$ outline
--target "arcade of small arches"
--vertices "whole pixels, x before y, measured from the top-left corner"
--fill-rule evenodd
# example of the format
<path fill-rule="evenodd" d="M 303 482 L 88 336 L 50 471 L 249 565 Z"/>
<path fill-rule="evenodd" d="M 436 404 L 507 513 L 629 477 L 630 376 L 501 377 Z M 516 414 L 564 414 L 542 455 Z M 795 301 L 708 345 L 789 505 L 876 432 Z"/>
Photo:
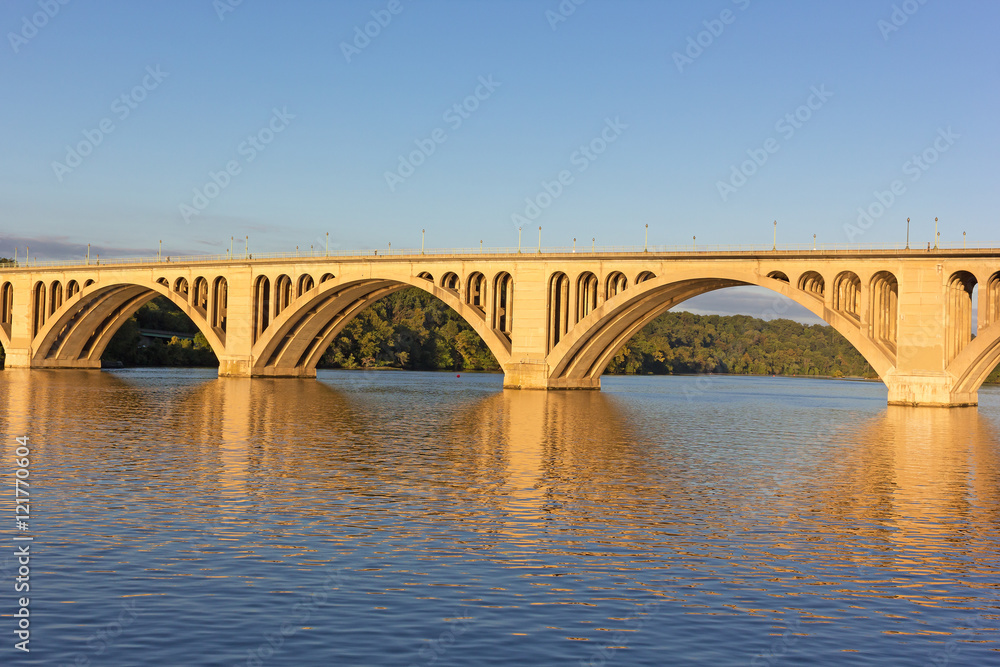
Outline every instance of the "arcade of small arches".
<path fill-rule="evenodd" d="M 739 285 L 761 285 L 804 306 L 842 333 L 865 357 L 890 389 L 905 365 L 937 345 L 943 358 L 937 384 L 946 383 L 958 398 L 933 404 L 969 404 L 960 396 L 973 395 L 1000 358 L 1000 271 L 961 270 L 941 274 L 941 264 L 919 281 L 933 306 L 907 320 L 902 314 L 914 299 L 901 288 L 899 263 L 883 268 L 869 262 L 859 271 L 832 260 L 810 268 L 806 262 L 749 262 L 739 265 L 655 262 L 588 262 L 572 258 L 538 258 L 545 262 L 520 275 L 518 262 L 486 262 L 470 268 L 467 257 L 452 267 L 439 260 L 425 264 L 402 262 L 383 272 L 337 263 L 315 269 L 306 263 L 294 267 L 245 265 L 242 274 L 222 265 L 215 271 L 181 267 L 152 279 L 148 269 L 132 274 L 120 270 L 102 278 L 103 266 L 82 277 L 32 280 L 26 295 L 8 275 L 0 279 L 0 342 L 7 351 L 19 340 L 14 321 L 26 323 L 29 345 L 15 361 L 26 367 L 100 367 L 100 356 L 121 324 L 156 295 L 168 298 L 192 319 L 220 359 L 220 375 L 279 376 L 312 376 L 325 350 L 351 320 L 378 299 L 408 286 L 416 286 L 443 300 L 479 334 L 505 371 L 505 386 L 525 388 L 599 388 L 601 375 L 619 349 L 643 327 L 665 311 L 701 293 Z M 27 317 L 17 311 L 21 293 L 30 301 Z M 978 306 L 976 336 L 971 319 Z M 897 402 L 921 403 L 903 395 Z"/>

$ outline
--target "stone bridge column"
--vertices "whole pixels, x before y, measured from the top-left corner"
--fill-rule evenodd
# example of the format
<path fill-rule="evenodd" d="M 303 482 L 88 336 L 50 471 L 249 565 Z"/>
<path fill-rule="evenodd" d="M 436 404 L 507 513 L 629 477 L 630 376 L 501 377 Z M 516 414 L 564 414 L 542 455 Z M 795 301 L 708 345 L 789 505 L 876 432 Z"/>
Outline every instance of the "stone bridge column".
<path fill-rule="evenodd" d="M 954 388 L 955 378 L 947 372 L 946 343 L 949 327 L 954 325 L 947 321 L 946 286 L 941 264 L 926 263 L 922 265 L 905 267 L 899 276 L 897 352 L 895 369 L 883 379 L 888 388 L 888 404 L 895 405 L 953 407 L 978 405 L 977 392 L 955 393 Z"/>
<path fill-rule="evenodd" d="M 11 276 L 5 279 L 10 281 L 14 290 L 13 295 L 14 302 L 11 315 L 10 332 L 10 345 L 4 349 L 6 357 L 4 364 L 5 368 L 31 368 L 32 318 L 32 292 L 31 287 L 34 281 L 31 274 Z"/>
<path fill-rule="evenodd" d="M 511 360 L 503 366 L 505 388 L 529 389 L 600 389 L 600 379 L 561 380 L 554 382 L 549 378 L 549 364 L 547 360 L 547 337 L 548 305 L 546 277 L 547 273 L 544 263 L 526 262 L 519 266 L 514 276 L 514 309 Z"/>
<path fill-rule="evenodd" d="M 220 363 L 218 376 L 251 377 L 253 367 L 252 351 L 253 339 L 253 285 L 253 271 L 250 264 L 229 266 L 223 274 L 227 281 L 227 312 L 224 350 L 216 350 Z"/>

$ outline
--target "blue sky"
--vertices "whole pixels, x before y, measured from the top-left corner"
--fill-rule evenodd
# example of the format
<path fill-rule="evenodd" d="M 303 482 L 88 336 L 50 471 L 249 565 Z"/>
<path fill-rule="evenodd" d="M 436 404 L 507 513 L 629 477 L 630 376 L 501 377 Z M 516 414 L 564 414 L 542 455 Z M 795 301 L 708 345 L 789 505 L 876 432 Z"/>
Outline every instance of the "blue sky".
<path fill-rule="evenodd" d="M 1000 5 L 992 2 L 894 1 L 782 2 L 715 0 L 709 2 L 431 1 L 324 2 L 243 0 L 104 1 L 7 0 L 0 6 L 3 145 L 0 154 L 0 256 L 30 244 L 38 258 L 76 257 L 87 242 L 114 256 L 155 253 L 158 239 L 171 254 L 224 252 L 232 237 L 250 236 L 251 250 L 286 250 L 329 242 L 336 248 L 418 247 L 422 228 L 430 247 L 516 246 L 518 223 L 525 223 L 525 245 L 535 245 L 540 224 L 544 246 L 569 246 L 574 237 L 602 245 L 641 245 L 646 223 L 651 244 L 770 244 L 776 219 L 779 243 L 903 243 L 907 216 L 915 244 L 931 240 L 937 215 L 943 244 L 1000 244 L 995 203 L 1000 46 L 995 34 Z M 859 208 L 875 215 L 859 227 Z"/>

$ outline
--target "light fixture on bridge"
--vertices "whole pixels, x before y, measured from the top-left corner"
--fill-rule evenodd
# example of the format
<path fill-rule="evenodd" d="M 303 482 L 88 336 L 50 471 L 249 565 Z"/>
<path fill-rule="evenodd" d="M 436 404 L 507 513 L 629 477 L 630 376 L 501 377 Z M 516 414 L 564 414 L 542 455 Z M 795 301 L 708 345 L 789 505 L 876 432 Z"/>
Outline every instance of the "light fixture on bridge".
<path fill-rule="evenodd" d="M 538 251 L 539 254 L 541 251 L 541 231 L 542 227 L 540 225 L 538 229 L 539 231 Z"/>
<path fill-rule="evenodd" d="M 325 256 L 328 256 L 329 252 L 329 232 L 327 232 L 326 235 Z"/>
<path fill-rule="evenodd" d="M 909 245 L 909 239 L 910 223 L 910 219 L 908 216 L 907 221 L 906 242 L 906 249 L 908 250 L 910 246 Z"/>
<path fill-rule="evenodd" d="M 775 220 L 773 224 L 774 233 L 773 238 L 773 246 L 772 250 L 776 250 L 776 233 L 777 221 Z"/>
<path fill-rule="evenodd" d="M 646 223 L 645 226 L 644 250 L 644 252 L 648 252 L 648 223 Z"/>
<path fill-rule="evenodd" d="M 522 228 L 520 225 L 518 228 L 518 252 L 520 255 L 521 249 L 521 244 Z"/>
<path fill-rule="evenodd" d="M 940 234 L 938 230 L 938 217 L 935 217 L 935 233 L 934 248 L 937 249 L 939 248 L 939 240 Z"/>

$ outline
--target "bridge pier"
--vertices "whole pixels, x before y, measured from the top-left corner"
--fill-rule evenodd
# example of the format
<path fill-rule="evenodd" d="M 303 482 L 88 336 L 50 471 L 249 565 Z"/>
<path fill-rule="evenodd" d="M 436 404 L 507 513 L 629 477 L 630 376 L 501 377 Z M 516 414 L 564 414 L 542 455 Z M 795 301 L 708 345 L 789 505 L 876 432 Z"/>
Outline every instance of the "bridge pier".
<path fill-rule="evenodd" d="M 599 390 L 601 386 L 600 377 L 571 379 L 550 377 L 549 366 L 545 361 L 522 361 L 520 362 L 511 362 L 503 366 L 504 376 L 504 389 L 563 390 Z"/>
<path fill-rule="evenodd" d="M 946 373 L 927 373 L 892 374 L 882 379 L 888 388 L 888 405 L 923 407 L 969 407 L 978 405 L 978 391 L 956 391 L 954 387 L 954 378 Z"/>

